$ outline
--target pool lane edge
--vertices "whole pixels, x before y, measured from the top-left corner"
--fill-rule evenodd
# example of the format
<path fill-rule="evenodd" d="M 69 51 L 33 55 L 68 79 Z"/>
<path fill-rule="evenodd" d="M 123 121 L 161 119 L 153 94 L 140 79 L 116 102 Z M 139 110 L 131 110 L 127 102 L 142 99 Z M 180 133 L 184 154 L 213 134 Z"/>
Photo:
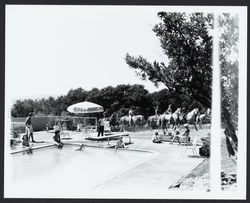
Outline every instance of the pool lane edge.
<path fill-rule="evenodd" d="M 107 147 L 103 146 L 93 145 L 81 143 L 64 143 L 64 145 L 70 145 L 77 146 L 81 146 L 81 144 L 84 144 L 84 146 L 91 147 L 107 149 L 112 149 L 111 147 Z M 122 151 L 134 151 L 139 152 L 154 153 L 158 153 L 158 152 L 150 150 L 139 149 L 133 148 L 120 148 L 117 150 Z M 44 146 L 39 146 L 32 148 L 33 151 L 39 149 L 47 148 L 52 147 L 57 145 L 50 143 L 52 144 L 42 145 Z M 22 153 L 26 151 L 26 149 L 21 149 L 14 151 L 9 154 L 15 154 Z M 114 148 L 113 150 L 115 150 Z"/>

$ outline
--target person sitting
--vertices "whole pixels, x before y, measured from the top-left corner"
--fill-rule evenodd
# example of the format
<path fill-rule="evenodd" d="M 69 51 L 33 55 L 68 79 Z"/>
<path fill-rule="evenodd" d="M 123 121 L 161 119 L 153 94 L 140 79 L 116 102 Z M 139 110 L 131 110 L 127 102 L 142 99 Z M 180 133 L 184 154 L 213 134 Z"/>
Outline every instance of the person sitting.
<path fill-rule="evenodd" d="M 77 131 L 80 132 L 81 132 L 81 131 L 83 128 L 83 124 L 81 124 L 80 121 L 77 125 Z"/>
<path fill-rule="evenodd" d="M 49 124 L 47 122 L 46 127 L 46 132 L 49 132 Z"/>
<path fill-rule="evenodd" d="M 161 143 L 162 142 L 159 136 L 158 137 L 158 132 L 155 132 L 154 136 L 152 138 L 152 142 L 155 143 Z"/>
<path fill-rule="evenodd" d="M 181 140 L 185 140 L 185 144 L 189 143 L 190 141 L 189 132 L 190 134 L 189 126 L 188 124 L 184 124 L 184 126 L 186 129 L 182 135 L 180 135 L 180 130 L 178 129 L 175 130 L 176 133 L 174 137 L 173 137 L 171 142 L 170 143 L 170 144 L 174 144 L 172 143 L 176 140 L 175 139 L 177 140 L 179 144 L 181 144 Z"/>
<path fill-rule="evenodd" d="M 58 149 L 62 149 L 63 147 L 63 143 L 61 142 L 60 135 L 60 130 L 58 129 L 55 130 L 55 135 L 53 136 L 54 144 L 57 145 Z"/>
<path fill-rule="evenodd" d="M 18 134 L 17 131 L 14 131 L 13 134 L 13 138 L 18 138 Z"/>
<path fill-rule="evenodd" d="M 115 150 L 117 150 L 119 148 L 126 148 L 125 143 L 123 141 L 123 137 L 121 136 L 120 135 L 116 143 Z"/>
<path fill-rule="evenodd" d="M 28 155 L 29 153 L 29 155 L 33 153 L 32 149 L 29 143 L 29 137 L 27 133 L 26 132 L 22 138 L 22 149 L 23 147 Z"/>
<path fill-rule="evenodd" d="M 174 134 L 170 143 L 170 144 L 174 144 L 173 143 L 175 140 L 176 139 L 180 145 L 181 141 L 180 143 L 180 136 L 181 138 L 180 132 L 181 132 L 179 128 L 175 129 L 174 133 L 175 131 L 175 136 Z"/>

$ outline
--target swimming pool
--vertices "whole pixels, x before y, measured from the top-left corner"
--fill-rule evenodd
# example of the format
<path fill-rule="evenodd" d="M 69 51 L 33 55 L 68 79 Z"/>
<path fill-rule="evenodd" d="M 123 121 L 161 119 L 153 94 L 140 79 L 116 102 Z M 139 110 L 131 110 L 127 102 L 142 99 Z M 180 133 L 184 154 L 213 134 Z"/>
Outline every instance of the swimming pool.
<path fill-rule="evenodd" d="M 78 146 L 67 145 L 66 144 L 62 150 L 52 147 L 34 150 L 33 155 L 24 154 L 22 153 L 12 154 L 10 158 L 11 165 L 10 178 L 5 188 L 5 197 L 17 197 L 21 198 L 25 197 L 44 198 L 56 198 L 79 197 L 84 197 L 85 192 L 89 191 L 104 182 L 120 175 L 140 164 L 152 158 L 154 153 L 125 150 L 120 150 L 108 149 L 92 147 L 87 147 L 82 151 L 74 151 Z"/>

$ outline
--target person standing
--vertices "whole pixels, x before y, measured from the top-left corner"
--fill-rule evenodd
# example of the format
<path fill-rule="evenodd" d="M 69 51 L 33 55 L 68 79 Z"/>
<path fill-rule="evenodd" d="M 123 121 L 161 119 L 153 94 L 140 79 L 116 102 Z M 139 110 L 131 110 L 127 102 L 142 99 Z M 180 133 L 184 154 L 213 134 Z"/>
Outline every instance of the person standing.
<path fill-rule="evenodd" d="M 30 141 L 30 138 L 32 142 L 36 142 L 35 141 L 33 137 L 33 129 L 31 119 L 33 115 L 33 113 L 29 113 L 28 116 L 25 121 L 26 131 L 29 141 Z"/>
<path fill-rule="evenodd" d="M 104 131 L 105 119 L 103 116 L 102 114 L 102 116 L 98 121 L 98 133 L 97 137 L 101 136 L 100 135 L 100 133 L 102 137 L 104 135 Z"/>

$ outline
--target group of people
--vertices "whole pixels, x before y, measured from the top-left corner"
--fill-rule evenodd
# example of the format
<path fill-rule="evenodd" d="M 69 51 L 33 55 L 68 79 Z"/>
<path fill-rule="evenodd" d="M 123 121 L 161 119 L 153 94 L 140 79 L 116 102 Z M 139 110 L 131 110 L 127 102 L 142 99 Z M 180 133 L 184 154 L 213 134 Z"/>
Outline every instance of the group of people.
<path fill-rule="evenodd" d="M 170 114 L 170 115 L 174 113 L 173 111 L 172 104 L 169 104 L 169 105 L 166 111 L 165 110 L 163 114 Z M 158 115 L 159 107 L 160 106 L 156 106 L 155 109 L 155 117 L 158 118 L 159 114 Z M 181 112 L 185 112 L 185 108 L 181 108 Z"/>
<path fill-rule="evenodd" d="M 64 145 L 64 143 L 62 143 L 60 136 L 60 126 L 56 125 L 55 127 L 54 125 L 54 131 L 55 129 L 54 133 L 55 133 L 53 137 L 54 143 L 57 147 L 58 149 L 62 149 Z M 84 144 L 81 144 L 79 148 L 76 149 L 76 151 L 82 151 L 84 147 Z"/>
<path fill-rule="evenodd" d="M 104 128 L 107 123 L 108 123 L 107 114 L 105 111 L 101 116 L 99 120 L 98 121 L 98 132 L 97 137 L 102 136 L 104 136 Z M 121 136 L 119 136 L 115 146 L 115 150 L 117 150 L 119 148 L 126 148 L 125 143 L 123 141 L 123 137 Z M 132 109 L 130 113 L 132 114 Z"/>
<path fill-rule="evenodd" d="M 190 142 L 189 132 L 190 134 L 189 126 L 188 124 L 184 124 L 185 130 L 183 134 L 181 134 L 181 130 L 178 128 L 179 129 L 175 129 L 175 134 L 172 139 L 170 143 L 171 145 L 176 139 L 180 145 L 182 140 L 189 140 Z M 106 121 L 108 120 L 106 112 L 104 112 L 104 113 L 100 119 L 98 121 L 98 133 L 97 137 L 101 136 L 99 135 L 103 136 L 104 132 L 104 126 Z M 159 135 L 157 131 L 153 136 L 152 138 L 152 142 L 155 143 L 161 143 L 162 141 L 161 137 Z M 133 121 L 133 119 L 134 113 L 132 108 L 131 108 L 128 113 L 129 121 L 129 125 L 131 125 Z M 117 148 L 118 146 L 122 147 L 125 147 L 125 145 L 122 140 L 122 136 L 121 138 L 120 136 L 117 142 Z M 172 114 L 173 112 L 171 103 L 168 107 L 168 109 L 163 113 L 166 114 Z M 156 106 L 155 111 L 155 119 L 158 119 L 159 115 L 158 113 L 159 109 L 159 106 Z"/>
<path fill-rule="evenodd" d="M 33 142 L 37 142 L 34 139 L 33 135 L 33 131 L 31 119 L 33 115 L 33 113 L 29 113 L 27 119 L 25 120 L 26 132 L 22 139 L 22 144 L 23 148 L 26 148 L 28 154 L 32 154 L 32 150 L 30 144 L 30 139 L 32 143 Z M 190 139 L 189 137 L 190 129 L 189 131 L 189 126 L 188 124 L 184 124 L 185 130 L 183 134 L 182 135 L 180 129 L 175 129 L 175 134 L 172 139 L 170 143 L 171 145 L 176 139 L 180 145 L 182 139 L 186 139 L 186 140 Z M 104 136 L 104 128 L 107 121 L 108 121 L 106 112 L 104 112 L 101 117 L 98 121 L 98 132 L 97 137 L 102 136 Z M 59 149 L 63 149 L 63 144 L 60 137 L 60 126 L 55 126 L 54 131 L 54 135 L 53 137 L 54 143 Z M 161 143 L 162 141 L 157 131 L 153 136 L 152 138 L 152 142 L 155 143 Z M 122 139 L 122 136 L 120 136 L 117 141 L 116 148 L 115 146 L 116 149 L 120 147 L 125 147 L 125 145 Z M 133 123 L 133 118 L 134 114 L 132 109 L 130 109 L 128 113 L 129 117 L 129 122 L 130 126 L 132 121 Z M 170 103 L 167 110 L 163 113 L 171 114 L 173 113 L 172 109 L 172 105 Z M 156 105 L 155 112 L 155 117 L 158 118 L 158 111 L 159 107 L 157 106 Z M 82 149 L 83 146 L 82 146 L 78 149 Z"/>
<path fill-rule="evenodd" d="M 181 144 L 182 142 L 189 143 L 190 143 L 190 131 L 189 126 L 188 124 L 184 124 L 185 130 L 181 135 L 181 130 L 179 128 L 174 130 L 175 134 L 172 137 L 172 139 L 170 143 L 170 144 L 174 144 L 173 143 L 176 139 L 178 143 Z M 161 143 L 162 141 L 161 137 L 159 136 L 158 132 L 155 132 L 155 133 L 152 138 L 152 142 L 155 143 Z"/>
<path fill-rule="evenodd" d="M 169 104 L 168 109 L 163 113 L 166 114 L 172 114 L 173 113 L 172 106 L 173 105 Z M 155 109 L 155 117 L 158 118 L 159 114 L 158 110 L 159 112 L 159 106 L 156 106 Z"/>
<path fill-rule="evenodd" d="M 132 108 L 131 108 L 128 113 L 129 121 L 129 125 L 131 125 L 133 121 L 134 112 Z M 168 107 L 168 108 L 164 113 L 164 114 L 168 113 L 166 114 L 172 114 L 173 112 L 171 103 Z M 155 109 L 155 119 L 157 120 L 159 116 L 159 112 L 158 112 L 159 110 L 159 106 L 156 106 Z"/>
<path fill-rule="evenodd" d="M 26 133 L 23 135 L 22 140 L 22 146 L 26 151 L 28 154 L 32 154 L 32 150 L 30 142 L 35 143 L 37 142 L 34 139 L 33 133 L 32 120 L 33 113 L 29 113 L 27 118 L 26 119 L 24 123 L 26 128 Z M 60 132 L 60 128 L 59 126 L 55 126 L 53 140 L 54 140 L 54 144 L 60 149 L 62 149 L 63 145 L 62 141 L 61 143 Z M 47 126 L 46 127 L 47 129 Z"/>
<path fill-rule="evenodd" d="M 37 142 L 34 139 L 33 134 L 32 119 L 33 113 L 29 113 L 28 116 L 25 121 L 26 133 L 23 135 L 22 140 L 22 146 L 26 151 L 28 154 L 32 154 L 32 151 L 33 153 L 30 143 L 30 139 L 32 143 L 33 142 Z M 55 125 L 54 128 L 54 134 L 53 138 L 54 144 L 59 148 L 57 149 L 62 149 L 64 144 L 63 143 L 61 140 L 61 138 L 60 133 L 61 129 L 60 125 Z M 104 127 L 106 123 L 107 119 L 107 115 L 105 111 L 102 116 L 98 121 L 98 137 L 104 135 Z M 115 149 L 117 150 L 118 148 L 125 147 L 125 142 L 124 144 L 122 136 L 120 136 L 117 141 L 117 143 Z M 84 145 L 82 144 L 79 149 L 76 150 L 82 150 Z M 48 130 L 47 126 L 46 124 L 46 130 Z"/>

